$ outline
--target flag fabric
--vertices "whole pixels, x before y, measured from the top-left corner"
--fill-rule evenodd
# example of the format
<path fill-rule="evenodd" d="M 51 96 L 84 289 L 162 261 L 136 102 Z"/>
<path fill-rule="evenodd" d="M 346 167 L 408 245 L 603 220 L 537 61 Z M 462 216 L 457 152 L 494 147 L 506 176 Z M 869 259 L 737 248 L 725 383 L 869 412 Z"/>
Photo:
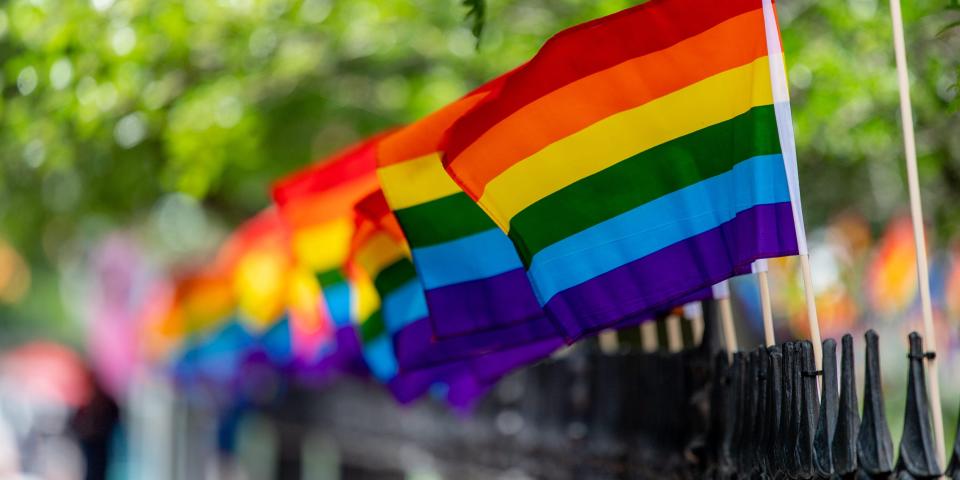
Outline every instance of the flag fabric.
<path fill-rule="evenodd" d="M 228 239 L 217 258 L 218 263 L 226 265 L 231 274 L 237 317 L 257 340 L 257 347 L 251 354 L 263 356 L 274 365 L 283 368 L 295 368 L 298 362 L 314 355 L 332 341 L 332 322 L 328 315 L 316 281 L 293 257 L 288 231 L 276 209 L 268 208 L 243 224 Z"/>
<path fill-rule="evenodd" d="M 364 306 L 358 329 L 361 341 L 363 356 L 373 376 L 385 385 L 399 403 L 406 404 L 415 400 L 431 389 L 434 385 L 451 381 L 459 366 L 451 364 L 409 372 L 401 372 L 396 357 L 392 338 L 383 317 L 381 300 L 377 291 L 372 288 L 374 278 L 368 273 L 383 262 L 376 255 L 375 245 L 384 240 L 385 232 L 368 220 L 358 217 L 352 243 L 351 263 L 355 268 L 349 268 L 351 280 L 358 285 L 365 285 L 371 287 L 361 289 L 358 300 Z M 394 240 L 381 244 L 389 249 L 380 257 L 388 257 L 398 245 Z M 462 384 L 473 386 L 479 382 L 471 381 Z M 465 393 L 466 397 L 472 398 L 473 394 Z"/>
<path fill-rule="evenodd" d="M 494 362 L 501 358 L 511 358 L 509 350 L 526 350 L 548 354 L 562 343 L 557 335 L 509 348 L 504 347 L 503 335 L 514 335 L 531 340 L 530 323 L 521 323 L 501 329 L 442 339 L 433 337 L 430 318 L 431 313 L 427 305 L 424 290 L 411 260 L 409 247 L 400 235 L 396 219 L 390 211 L 382 192 L 378 190 L 360 201 L 356 206 L 358 222 L 356 239 L 353 248 L 353 261 L 371 280 L 380 299 L 380 311 L 384 326 L 391 337 L 396 359 L 401 370 L 410 371 L 479 357 L 502 351 L 507 353 L 491 356 L 484 360 Z"/>
<path fill-rule="evenodd" d="M 375 172 L 377 143 L 386 132 L 355 144 L 281 180 L 274 185 L 272 191 L 274 202 L 287 227 L 294 256 L 298 263 L 313 274 L 327 313 L 334 326 L 333 340 L 329 349 L 320 350 L 308 368 L 312 376 L 323 378 L 340 371 L 357 374 L 365 373 L 366 367 L 362 361 L 357 327 L 360 314 L 358 286 L 349 280 L 342 269 L 346 261 L 353 230 L 353 206 L 360 198 L 379 187 Z"/>
<path fill-rule="evenodd" d="M 229 273 L 219 265 L 208 265 L 186 272 L 182 272 L 174 278 L 171 302 L 165 307 L 163 321 L 177 331 L 177 336 L 183 338 L 203 335 L 215 329 L 234 313 L 236 301 Z"/>
<path fill-rule="evenodd" d="M 254 331 L 265 331 L 283 315 L 287 305 L 287 295 L 289 283 L 289 273 L 293 265 L 289 250 L 289 243 L 276 211 L 271 208 L 262 211 L 239 227 L 226 242 L 217 260 L 228 265 L 239 317 Z"/>
<path fill-rule="evenodd" d="M 409 246 L 416 273 L 423 287 L 433 334 L 440 339 L 475 334 L 508 346 L 559 336 L 558 330 L 545 315 L 534 294 L 515 248 L 507 237 L 444 171 L 438 147 L 443 134 L 450 124 L 496 88 L 507 75 L 497 79 L 417 122 L 396 131 L 379 144 L 377 161 L 380 186 Z"/>
<path fill-rule="evenodd" d="M 425 392 L 431 385 L 439 383 L 447 386 L 449 399 L 465 402 L 473 398 L 502 376 L 516 368 L 549 355 L 561 343 L 557 338 L 499 351 L 490 351 L 490 347 L 480 348 L 468 338 L 458 337 L 433 341 L 425 298 L 409 255 L 408 247 L 398 235 L 399 230 L 381 192 L 377 191 L 357 204 L 357 219 L 351 257 L 354 274 L 369 279 L 378 297 L 379 308 L 362 322 L 360 329 L 365 355 L 375 375 L 387 384 L 398 400 L 408 401 Z"/>
<path fill-rule="evenodd" d="M 531 61 L 514 71 L 495 94 L 483 99 L 448 130 L 441 147 L 445 169 L 513 241 L 540 303 L 572 339 L 609 326 L 631 315 L 643 314 L 737 274 L 749 272 L 754 259 L 806 253 L 796 174 L 796 161 L 782 53 L 771 0 L 654 0 L 570 29 L 551 38 Z"/>
<path fill-rule="evenodd" d="M 232 390 L 241 372 L 244 359 L 256 346 L 257 340 L 244 325 L 235 318 L 224 319 L 220 326 L 214 330 L 188 340 L 172 359 L 170 368 L 175 381 L 182 387 L 193 388 L 204 386 L 217 386 Z"/>
<path fill-rule="evenodd" d="M 379 187 L 376 175 L 376 145 L 385 134 L 381 134 L 344 149 L 328 158 L 277 182 L 271 190 L 274 202 L 288 227 L 294 255 L 300 263 L 313 271 L 320 285 L 334 323 L 339 327 L 352 324 L 351 300 L 353 293 L 341 269 L 346 259 L 353 230 L 353 207 L 357 201 Z"/>
<path fill-rule="evenodd" d="M 301 265 L 294 265 L 289 274 L 286 312 L 290 331 L 291 349 L 299 362 L 306 366 L 310 364 L 312 359 L 324 357 L 332 351 L 334 336 L 333 321 L 317 280 L 310 270 Z"/>
<path fill-rule="evenodd" d="M 188 338 L 172 358 L 171 367 L 175 379 L 185 387 L 209 384 L 236 390 L 245 364 L 251 356 L 259 355 L 269 359 L 273 366 L 284 368 L 291 366 L 295 353 L 294 341 L 287 312 L 291 296 L 291 262 L 287 242 L 274 211 L 268 208 L 246 222 L 231 234 L 212 262 L 180 277 L 175 286 L 169 313 L 170 320 L 180 323 Z M 326 323 L 314 316 L 312 332 L 324 337 Z"/>
<path fill-rule="evenodd" d="M 865 282 L 867 296 L 874 313 L 885 318 L 893 318 L 905 311 L 917 301 L 918 281 L 916 273 L 916 254 L 911 219 L 907 216 L 899 216 L 890 221 L 867 268 Z"/>
<path fill-rule="evenodd" d="M 196 357 L 197 353 L 189 353 L 225 327 L 235 310 L 235 299 L 229 275 L 220 265 L 213 264 L 177 273 L 166 291 L 151 292 L 151 304 L 146 314 L 142 342 L 148 361 L 170 366 L 176 377 L 186 380 L 184 374 L 189 372 L 187 366 L 196 364 L 186 356 Z"/>

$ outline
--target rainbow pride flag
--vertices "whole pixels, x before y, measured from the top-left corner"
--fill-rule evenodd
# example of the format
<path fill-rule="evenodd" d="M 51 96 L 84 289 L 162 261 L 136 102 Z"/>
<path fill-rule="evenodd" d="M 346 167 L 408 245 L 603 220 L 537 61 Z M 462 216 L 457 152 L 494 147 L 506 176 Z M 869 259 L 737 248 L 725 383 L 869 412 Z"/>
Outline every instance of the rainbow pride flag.
<path fill-rule="evenodd" d="M 234 313 L 236 302 L 231 279 L 226 269 L 215 264 L 180 272 L 174 277 L 172 296 L 164 311 L 164 322 L 175 329 L 179 337 L 183 338 L 205 334 L 217 327 Z"/>
<path fill-rule="evenodd" d="M 488 346 L 482 347 L 468 336 L 433 341 L 424 293 L 410 260 L 407 246 L 381 192 L 377 191 L 357 204 L 357 221 L 352 249 L 351 262 L 355 276 L 365 276 L 372 283 L 379 298 L 379 309 L 363 321 L 360 328 L 365 355 L 375 376 L 386 382 L 397 399 L 408 398 L 415 393 L 422 394 L 432 383 L 441 383 L 450 388 L 447 396 L 465 401 L 473 397 L 464 393 L 463 389 L 477 389 L 478 393 L 504 375 L 518 367 L 543 358 L 560 346 L 561 341 L 557 338 L 497 351 Z M 496 344 L 496 335 L 491 335 L 491 344 Z"/>
<path fill-rule="evenodd" d="M 295 366 L 298 358 L 330 342 L 330 322 L 322 313 L 320 297 L 310 294 L 316 291 L 312 276 L 302 274 L 293 261 L 289 249 L 289 242 L 276 211 L 268 208 L 246 222 L 230 235 L 212 262 L 178 278 L 168 314 L 169 321 L 182 323 L 182 331 L 188 335 L 178 352 L 172 355 L 171 367 L 176 380 L 187 386 L 210 382 L 223 387 L 240 387 L 244 365 L 253 358 L 263 358 L 273 368 L 288 369 Z"/>
<path fill-rule="evenodd" d="M 270 327 L 275 321 L 283 316 L 287 306 L 287 296 L 291 270 L 294 264 L 289 249 L 289 242 L 276 211 L 272 209 L 266 209 L 244 223 L 233 233 L 221 249 L 218 261 L 228 265 L 236 302 L 238 315 L 253 331 L 263 331 Z"/>
<path fill-rule="evenodd" d="M 237 317 L 257 340 L 258 348 L 273 364 L 286 367 L 301 359 L 313 356 L 332 341 L 332 326 L 316 281 L 308 271 L 296 262 L 291 252 L 288 233 L 276 209 L 268 208 L 243 224 L 235 231 L 221 249 L 217 262 L 227 266 L 231 276 Z"/>
<path fill-rule="evenodd" d="M 335 324 L 340 327 L 352 324 L 351 301 L 353 293 L 342 271 L 353 231 L 353 206 L 362 197 L 379 188 L 376 173 L 376 147 L 383 133 L 340 151 L 328 158 L 277 182 L 271 190 L 274 202 L 289 229 L 294 255 L 300 263 L 314 271 Z"/>
<path fill-rule="evenodd" d="M 151 363 L 170 367 L 176 379 L 190 383 L 190 379 L 203 376 L 199 368 L 191 370 L 189 366 L 197 364 L 189 359 L 198 355 L 193 351 L 223 330 L 235 312 L 236 304 L 231 280 L 225 268 L 215 263 L 176 272 L 173 276 L 166 292 L 151 292 L 151 304 L 146 314 L 141 341 L 146 359 Z"/>
<path fill-rule="evenodd" d="M 410 371 L 486 356 L 498 352 L 504 352 L 502 356 L 492 355 L 487 359 L 511 358 L 509 351 L 517 350 L 550 353 L 563 343 L 556 334 L 540 340 L 532 340 L 531 323 L 520 323 L 499 329 L 462 336 L 439 339 L 433 336 L 429 310 L 423 288 L 410 257 L 410 250 L 381 191 L 376 191 L 358 203 L 356 208 L 358 220 L 357 234 L 360 239 L 354 245 L 354 262 L 369 276 L 380 298 L 380 310 L 387 333 L 391 336 L 396 359 L 401 370 Z M 528 339 L 514 347 L 505 347 L 504 335 Z"/>
<path fill-rule="evenodd" d="M 626 317 L 650 311 L 737 274 L 748 273 L 753 260 L 805 253 L 796 170 L 796 160 L 782 52 L 771 0 L 655 0 L 570 29 L 552 37 L 532 60 L 512 73 L 499 90 L 453 124 L 441 146 L 445 168 L 457 182 L 511 238 L 520 255 L 540 304 L 555 318 L 568 336 L 577 337 L 613 324 Z"/>
<path fill-rule="evenodd" d="M 392 250 L 399 245 L 393 240 L 381 236 L 386 233 L 375 223 L 362 217 L 358 217 L 352 243 L 350 278 L 355 285 L 370 287 L 359 289 L 358 299 L 365 308 L 360 317 L 358 329 L 362 347 L 362 353 L 373 377 L 383 383 L 399 403 L 406 404 L 415 400 L 433 388 L 455 378 L 459 367 L 451 364 L 409 372 L 401 372 L 395 353 L 393 341 L 384 319 L 379 293 L 373 288 L 375 277 L 368 274 L 382 264 L 383 254 L 379 255 L 375 246 L 380 244 Z M 456 398 L 475 398 L 483 392 L 479 389 L 473 389 L 469 392 L 460 392 Z M 477 381 L 460 381 L 459 385 L 478 385 Z"/>
<path fill-rule="evenodd" d="M 377 171 L 383 193 L 409 245 L 416 274 L 423 286 L 433 334 L 439 339 L 478 334 L 488 339 L 499 338 L 499 343 L 509 346 L 559 336 L 558 330 L 545 315 L 534 294 L 516 250 L 507 237 L 444 171 L 438 147 L 444 131 L 459 117 L 495 88 L 505 77 L 501 77 L 419 121 L 395 132 L 380 142 Z M 498 330 L 503 335 L 493 336 Z M 521 322 L 527 326 L 517 328 Z"/>
<path fill-rule="evenodd" d="M 312 369 L 318 376 L 341 370 L 357 373 L 365 372 L 365 366 L 360 365 L 360 348 L 357 325 L 361 317 L 358 287 L 349 280 L 343 270 L 353 232 L 353 206 L 359 199 L 379 187 L 375 172 L 377 142 L 386 134 L 380 134 L 346 148 L 322 160 L 277 182 L 272 189 L 274 202 L 287 227 L 294 256 L 303 267 L 311 271 L 315 279 L 327 313 L 334 326 L 332 350 L 319 351 Z"/>

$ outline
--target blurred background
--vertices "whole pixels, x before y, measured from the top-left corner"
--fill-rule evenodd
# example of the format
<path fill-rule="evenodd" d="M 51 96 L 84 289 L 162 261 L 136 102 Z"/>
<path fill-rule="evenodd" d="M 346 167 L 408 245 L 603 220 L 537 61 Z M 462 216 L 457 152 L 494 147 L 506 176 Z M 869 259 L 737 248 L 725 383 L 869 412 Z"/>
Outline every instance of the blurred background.
<path fill-rule="evenodd" d="M 154 404 L 135 400 L 177 394 L 137 375 L 143 346 L 135 338 L 151 297 L 164 294 L 169 274 L 210 256 L 231 229 L 269 204 L 269 185 L 279 177 L 369 134 L 421 117 L 532 56 L 547 37 L 563 28 L 637 4 L 628 0 L 487 0 L 482 20 L 457 0 L 10 0 L 0 4 L 0 442 L 0 478 L 8 465 L 20 465 L 42 478 L 75 478 L 89 449 L 113 449 L 104 470 L 121 479 L 150 460 L 128 453 L 138 437 L 123 422 L 140 414 L 158 432 L 174 429 Z M 780 0 L 778 6 L 794 106 L 804 210 L 811 238 L 814 279 L 824 337 L 874 328 L 881 332 L 889 411 L 902 413 L 905 334 L 920 325 L 913 246 L 909 223 L 888 5 L 881 0 Z M 904 12 L 935 303 L 948 434 L 955 432 L 960 366 L 960 122 L 958 92 L 960 62 L 960 7 L 955 0 L 905 1 Z M 774 307 L 780 338 L 805 338 L 805 313 L 796 264 L 787 260 L 772 262 Z M 759 299 L 752 281 L 741 278 L 733 287 L 744 346 L 760 343 Z M 253 442 L 270 436 L 255 422 L 245 425 Z M 184 429 L 207 427 L 189 420 Z M 892 420 L 895 441 L 901 425 Z"/>

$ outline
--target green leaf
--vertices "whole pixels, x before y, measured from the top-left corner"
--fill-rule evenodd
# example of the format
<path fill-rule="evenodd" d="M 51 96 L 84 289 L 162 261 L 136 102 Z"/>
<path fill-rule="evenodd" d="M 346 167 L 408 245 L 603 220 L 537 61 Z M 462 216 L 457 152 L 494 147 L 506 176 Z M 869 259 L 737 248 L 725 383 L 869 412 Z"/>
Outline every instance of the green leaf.
<path fill-rule="evenodd" d="M 471 30 L 477 42 L 477 46 L 479 46 L 485 24 L 486 10 L 486 0 L 462 0 L 462 5 L 468 9 L 465 19 L 471 22 Z"/>
<path fill-rule="evenodd" d="M 956 21 L 954 21 L 948 24 L 942 28 L 938 31 L 937 36 L 938 36 L 942 35 L 955 28 L 960 27 L 960 20 Z"/>

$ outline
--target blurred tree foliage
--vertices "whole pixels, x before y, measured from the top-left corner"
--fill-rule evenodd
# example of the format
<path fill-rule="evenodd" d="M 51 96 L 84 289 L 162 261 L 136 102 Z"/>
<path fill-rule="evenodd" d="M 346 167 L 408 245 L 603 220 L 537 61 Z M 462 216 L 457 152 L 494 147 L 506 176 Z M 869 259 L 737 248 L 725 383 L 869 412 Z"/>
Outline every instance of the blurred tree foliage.
<path fill-rule="evenodd" d="M 40 269 L 61 268 L 90 238 L 119 225 L 137 225 L 162 247 L 178 251 L 209 244 L 215 236 L 209 225 L 233 225 L 268 204 L 269 182 L 306 163 L 382 128 L 412 121 L 529 58 L 548 36 L 560 29 L 633 5 L 629 0 L 12 0 L 0 5 L 0 231 Z M 879 222 L 903 206 L 905 195 L 889 17 L 886 2 L 879 0 L 781 0 L 779 7 L 793 93 L 807 223 L 818 224 L 842 208 L 853 206 Z M 927 212 L 942 236 L 952 236 L 960 222 L 960 125 L 955 111 L 960 32 L 942 29 L 957 19 L 945 1 L 904 2 Z"/>
<path fill-rule="evenodd" d="M 478 51 L 471 28 L 478 32 L 484 17 L 483 2 L 460 5 L 452 0 L 228 0 L 206 1 L 150 0 L 13 0 L 0 9 L 0 59 L 4 66 L 0 147 L 3 157 L 0 219 L 3 233 L 32 255 L 56 259 L 60 248 L 92 219 L 97 225 L 128 224 L 149 215 L 163 196 L 177 191 L 199 200 L 214 214 L 235 223 L 268 203 L 267 188 L 275 178 L 362 136 L 422 116 L 491 77 L 525 60 L 550 33 L 566 26 L 629 6 L 627 1 L 583 2 L 577 0 L 508 2 L 491 5 L 488 15 L 501 21 L 487 30 L 483 49 Z"/>
<path fill-rule="evenodd" d="M 819 2 L 811 0 L 782 0 L 779 5 L 794 105 L 803 197 L 810 224 L 820 224 L 839 209 L 850 206 L 863 213 L 875 223 L 885 222 L 894 213 L 906 209 L 905 167 L 899 116 L 899 103 L 888 2 L 880 0 L 848 0 L 837 2 Z M 960 227 L 960 117 L 956 116 L 958 71 L 960 63 L 960 31 L 943 30 L 950 20 L 946 1 L 902 2 L 907 40 L 924 207 L 934 242 L 952 239 Z"/>

